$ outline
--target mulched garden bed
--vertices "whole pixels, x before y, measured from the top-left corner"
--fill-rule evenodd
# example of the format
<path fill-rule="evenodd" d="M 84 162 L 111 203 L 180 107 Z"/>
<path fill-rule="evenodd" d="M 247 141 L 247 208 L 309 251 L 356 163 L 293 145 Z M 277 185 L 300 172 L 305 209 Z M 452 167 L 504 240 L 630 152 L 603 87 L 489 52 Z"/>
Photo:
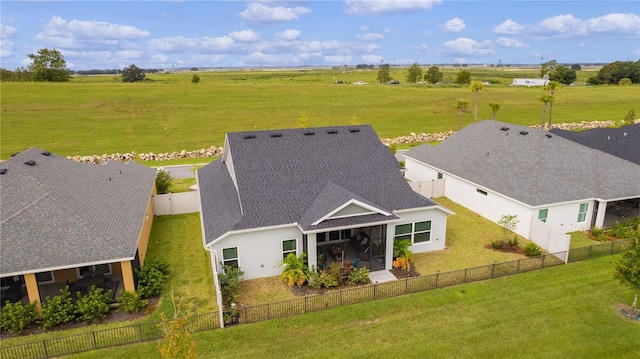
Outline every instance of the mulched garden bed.
<path fill-rule="evenodd" d="M 518 246 L 512 246 L 508 243 L 506 242 L 502 244 L 502 248 L 498 248 L 498 249 L 494 248 L 491 244 L 487 244 L 486 243 L 485 248 L 492 250 L 503 252 L 514 253 L 519 254 L 526 255 L 524 249 Z"/>
<path fill-rule="evenodd" d="M 415 270 L 415 266 L 410 268 L 412 269 L 409 271 L 396 268 L 391 268 L 391 272 L 395 277 L 399 279 L 403 279 L 412 277 L 416 277 L 421 276 L 421 274 Z"/>

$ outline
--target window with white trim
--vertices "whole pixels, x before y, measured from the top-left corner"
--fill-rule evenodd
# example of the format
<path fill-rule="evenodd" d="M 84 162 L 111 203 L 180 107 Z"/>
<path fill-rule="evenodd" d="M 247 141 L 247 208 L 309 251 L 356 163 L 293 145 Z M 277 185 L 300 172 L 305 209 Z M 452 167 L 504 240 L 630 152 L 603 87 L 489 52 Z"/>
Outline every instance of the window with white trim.
<path fill-rule="evenodd" d="M 37 283 L 50 283 L 54 282 L 54 276 L 52 271 L 48 271 L 46 272 L 40 272 L 35 274 L 36 279 Z"/>
<path fill-rule="evenodd" d="M 238 247 L 229 247 L 231 248 L 226 248 L 222 249 L 223 265 L 225 266 L 229 266 L 237 268 L 239 267 L 238 260 Z"/>
<path fill-rule="evenodd" d="M 586 219 L 586 217 L 588 209 L 588 203 L 581 203 L 579 209 L 578 218 L 577 222 L 584 222 Z"/>
<path fill-rule="evenodd" d="M 413 244 L 420 243 L 430 242 L 431 226 L 431 221 L 421 221 L 407 224 L 397 225 L 395 227 L 395 233 L 394 240 L 410 240 Z"/>
<path fill-rule="evenodd" d="M 538 219 L 541 221 L 546 223 L 546 222 L 548 215 L 548 209 L 540 209 L 538 213 Z"/>
<path fill-rule="evenodd" d="M 296 239 L 292 239 L 288 240 L 283 240 L 282 245 L 283 260 L 291 253 L 297 256 L 296 247 Z"/>

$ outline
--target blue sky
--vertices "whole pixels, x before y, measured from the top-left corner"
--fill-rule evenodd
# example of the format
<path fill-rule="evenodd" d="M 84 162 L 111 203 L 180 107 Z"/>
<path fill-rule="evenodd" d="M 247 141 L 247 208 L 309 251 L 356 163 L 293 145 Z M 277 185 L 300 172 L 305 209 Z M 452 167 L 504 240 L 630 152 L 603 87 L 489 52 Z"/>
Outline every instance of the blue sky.
<path fill-rule="evenodd" d="M 41 48 L 57 49 L 64 55 L 68 69 L 79 70 L 123 68 L 132 64 L 145 68 L 297 66 L 333 66 L 388 63 L 397 65 L 458 63 L 477 64 L 538 64 L 542 61 L 556 60 L 561 63 L 604 63 L 616 61 L 637 61 L 640 57 L 640 3 L 636 0 L 612 1 L 541 1 L 537 0 L 485 1 L 432 0 L 420 1 L 399 0 L 389 1 L 117 1 L 2 1 L 0 3 L 1 67 L 12 70 L 30 63 L 27 55 Z"/>

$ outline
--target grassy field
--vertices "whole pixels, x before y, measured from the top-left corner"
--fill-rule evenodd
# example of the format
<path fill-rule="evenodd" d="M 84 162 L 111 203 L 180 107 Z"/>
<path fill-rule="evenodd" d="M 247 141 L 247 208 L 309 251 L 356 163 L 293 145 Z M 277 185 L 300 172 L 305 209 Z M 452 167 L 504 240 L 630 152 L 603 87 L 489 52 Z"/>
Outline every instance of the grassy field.
<path fill-rule="evenodd" d="M 466 86 L 382 85 L 375 83 L 376 71 L 356 71 L 347 73 L 337 70 L 316 70 L 307 72 L 239 72 L 201 72 L 199 84 L 190 83 L 192 73 L 160 74 L 148 75 L 156 82 L 124 83 L 116 81 L 113 76 L 78 77 L 67 83 L 1 82 L 0 87 L 1 95 L 0 158 L 5 159 L 14 153 L 35 145 L 62 155 L 86 155 L 131 152 L 164 152 L 199 149 L 222 145 L 225 132 L 296 127 L 305 116 L 310 126 L 345 125 L 356 123 L 370 123 L 381 137 L 393 137 L 416 132 L 438 132 L 457 129 L 458 113 L 455 107 L 457 99 L 466 99 L 473 107 L 473 94 Z M 637 87 L 599 86 L 567 86 L 557 92 L 553 112 L 553 122 L 572 122 L 599 120 L 622 120 L 628 111 L 637 105 Z M 471 68 L 473 79 L 501 81 L 503 85 L 489 85 L 479 96 L 479 119 L 491 118 L 489 102 L 502 104 L 496 119 L 524 125 L 538 124 L 541 120 L 542 106 L 535 98 L 545 92 L 540 88 L 509 87 L 512 77 L 537 76 L 533 70 L 521 72 Z M 361 86 L 333 84 L 334 79 L 367 81 L 369 85 Z M 407 70 L 394 70 L 394 76 L 403 81 Z M 463 115 L 465 125 L 473 121 L 473 113 Z M 445 73 L 446 79 L 456 75 L 452 70 Z"/>
<path fill-rule="evenodd" d="M 196 341 L 198 358 L 387 358 L 400 356 L 404 358 L 594 358 L 637 358 L 639 350 L 640 323 L 630 321 L 619 314 L 619 305 L 631 303 L 632 293 L 612 278 L 612 262 L 617 256 L 584 261 L 509 277 L 441 289 L 253 324 L 192 334 L 191 338 Z M 142 344 L 74 355 L 69 358 L 159 358 L 155 341 Z"/>

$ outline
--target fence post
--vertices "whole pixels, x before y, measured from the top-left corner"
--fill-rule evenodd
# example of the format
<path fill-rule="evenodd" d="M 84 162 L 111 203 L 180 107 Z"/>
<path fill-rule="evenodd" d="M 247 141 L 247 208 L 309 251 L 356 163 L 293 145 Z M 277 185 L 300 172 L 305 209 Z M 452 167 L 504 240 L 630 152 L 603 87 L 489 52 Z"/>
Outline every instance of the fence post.
<path fill-rule="evenodd" d="M 614 243 L 616 242 L 612 241 L 611 242 L 610 254 L 613 254 L 614 247 Z"/>
<path fill-rule="evenodd" d="M 467 268 L 465 268 L 464 271 L 464 276 L 463 283 L 466 283 L 467 275 Z"/>
<path fill-rule="evenodd" d="M 593 246 L 594 245 L 589 246 L 589 251 L 588 258 L 590 258 L 592 254 L 592 250 Z"/>
<path fill-rule="evenodd" d="M 544 268 L 544 264 L 546 256 L 546 255 L 545 253 L 542 257 L 541 269 L 542 268 Z"/>
<path fill-rule="evenodd" d="M 308 297 L 306 295 L 304 298 L 304 311 L 306 314 L 307 310 L 307 301 Z"/>
<path fill-rule="evenodd" d="M 436 288 L 438 288 L 439 282 L 439 273 L 440 275 L 439 270 L 436 274 L 436 281 L 435 285 L 436 283 Z"/>
<path fill-rule="evenodd" d="M 143 342 L 142 328 L 142 324 L 139 324 L 138 327 L 139 336 L 140 342 Z"/>
<path fill-rule="evenodd" d="M 377 298 L 377 288 L 378 284 L 374 284 L 373 289 L 374 289 L 374 293 L 373 298 L 375 301 Z"/>
<path fill-rule="evenodd" d="M 46 345 L 46 340 L 44 340 L 42 341 L 43 345 L 43 349 L 45 357 L 45 358 L 49 358 L 49 357 Z"/>
<path fill-rule="evenodd" d="M 98 349 L 97 344 L 96 336 L 95 335 L 95 331 L 90 332 L 92 333 L 92 336 L 94 345 L 94 349 Z"/>
<path fill-rule="evenodd" d="M 408 278 L 406 278 L 405 281 L 405 294 L 409 293 L 408 292 Z"/>
<path fill-rule="evenodd" d="M 339 305 L 342 306 L 342 290 L 339 290 Z"/>
<path fill-rule="evenodd" d="M 495 261 L 492 265 L 491 272 L 491 278 L 495 277 L 494 276 L 495 266 Z"/>
<path fill-rule="evenodd" d="M 520 263 L 521 259 L 518 259 L 517 264 L 517 273 L 519 273 L 520 265 Z"/>

